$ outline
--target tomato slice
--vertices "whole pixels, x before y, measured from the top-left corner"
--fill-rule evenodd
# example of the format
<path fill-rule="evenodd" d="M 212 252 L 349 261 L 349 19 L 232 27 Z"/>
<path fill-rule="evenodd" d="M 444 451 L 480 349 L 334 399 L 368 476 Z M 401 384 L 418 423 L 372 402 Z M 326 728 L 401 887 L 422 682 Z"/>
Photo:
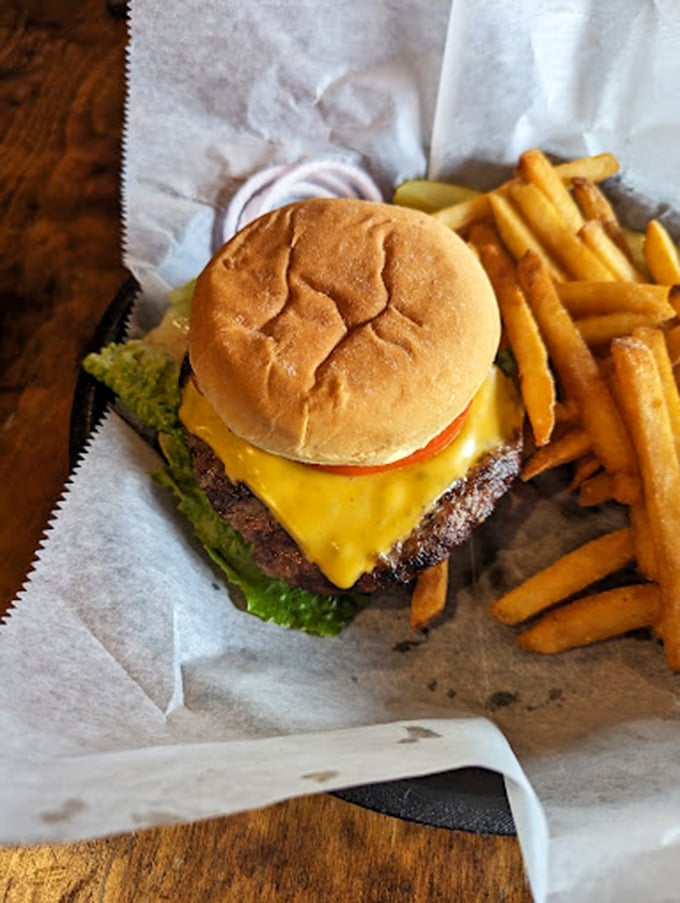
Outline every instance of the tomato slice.
<path fill-rule="evenodd" d="M 425 461 L 437 454 L 452 442 L 460 432 L 469 412 L 470 404 L 449 425 L 420 449 L 405 457 L 389 463 L 380 465 L 332 465 L 314 464 L 308 465 L 324 472 L 344 476 L 359 476 L 376 474 L 400 468 Z"/>

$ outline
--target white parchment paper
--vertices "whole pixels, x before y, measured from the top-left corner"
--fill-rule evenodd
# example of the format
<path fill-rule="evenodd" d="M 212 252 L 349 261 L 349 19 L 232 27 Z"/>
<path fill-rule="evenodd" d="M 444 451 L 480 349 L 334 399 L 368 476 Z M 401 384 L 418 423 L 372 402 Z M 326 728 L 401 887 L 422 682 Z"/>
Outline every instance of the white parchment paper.
<path fill-rule="evenodd" d="M 128 147 L 125 187 L 127 229 L 126 260 L 149 294 L 188 281 L 202 268 L 219 217 L 215 215 L 243 178 L 271 164 L 325 156 L 362 164 L 389 195 L 395 183 L 424 171 L 448 21 L 448 0 L 382 0 L 373 3 L 260 0 L 248 3 L 224 2 L 183 4 L 140 1 L 133 3 L 128 115 Z"/>
<path fill-rule="evenodd" d="M 539 143 L 544 150 L 562 157 L 577 157 L 608 151 L 616 154 L 623 163 L 625 184 L 639 195 L 654 198 L 660 207 L 680 207 L 680 186 L 676 148 L 680 126 L 679 79 L 680 4 L 675 0 L 622 0 L 616 3 L 597 3 L 568 0 L 507 0 L 478 3 L 454 1 L 433 134 L 429 170 L 433 177 L 474 179 L 482 189 L 496 185 L 499 168 L 513 164 L 522 151 Z"/>
<path fill-rule="evenodd" d="M 550 659 L 531 658 L 514 647 L 512 632 L 486 617 L 486 603 L 558 553 L 620 522 L 619 510 L 580 510 L 557 475 L 516 487 L 469 545 L 455 553 L 447 617 L 424 638 L 410 633 L 406 600 L 382 595 L 336 640 L 314 638 L 260 622 L 238 610 L 166 497 L 147 477 L 158 464 L 154 453 L 114 414 L 95 436 L 60 505 L 31 579 L 0 635 L 1 729 L 0 840 L 68 839 L 229 812 L 324 789 L 469 765 L 487 766 L 504 774 L 536 900 L 639 900 L 672 900 L 680 883 L 680 726 L 677 719 L 679 677 L 667 673 L 657 643 L 630 638 Z M 526 146 L 539 145 L 564 156 L 607 150 L 617 151 L 635 188 L 666 203 L 677 203 L 678 109 L 670 102 L 680 36 L 675 3 L 618 3 L 616 16 L 605 16 L 590 3 L 455 3 L 447 37 L 448 2 L 325 3 L 260 0 L 256 3 L 135 0 L 132 11 L 124 190 L 126 261 L 145 288 L 139 319 L 151 318 L 166 289 L 196 275 L 212 249 L 227 199 L 244 178 L 266 165 L 325 155 L 362 164 L 386 191 L 403 178 L 425 174 L 469 176 L 477 185 L 499 172 Z"/>

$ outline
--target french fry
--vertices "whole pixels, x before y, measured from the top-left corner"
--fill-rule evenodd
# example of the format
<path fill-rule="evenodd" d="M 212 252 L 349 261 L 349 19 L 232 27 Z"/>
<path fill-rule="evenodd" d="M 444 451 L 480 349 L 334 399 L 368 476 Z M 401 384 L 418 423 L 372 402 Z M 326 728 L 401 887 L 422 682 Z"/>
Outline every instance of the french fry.
<path fill-rule="evenodd" d="M 609 236 L 630 261 L 633 261 L 632 251 L 626 233 L 621 226 L 615 213 L 610 203 L 599 187 L 594 181 L 581 177 L 572 179 L 572 190 L 577 203 L 585 220 L 599 220 Z"/>
<path fill-rule="evenodd" d="M 516 260 L 520 259 L 526 251 L 531 250 L 540 255 L 545 262 L 552 278 L 556 282 L 564 282 L 567 278 L 566 273 L 553 259 L 507 198 L 501 195 L 491 194 L 488 199 L 497 229 L 505 245 Z"/>
<path fill-rule="evenodd" d="M 421 630 L 433 621 L 445 609 L 448 585 L 448 558 L 439 563 L 422 571 L 418 577 L 411 597 L 410 618 L 411 627 L 415 630 Z"/>
<path fill-rule="evenodd" d="M 561 179 L 568 185 L 572 183 L 574 179 L 579 178 L 588 179 L 593 182 L 600 182 L 614 175 L 619 171 L 620 165 L 618 159 L 608 152 L 588 157 L 575 159 L 564 163 L 557 164 L 555 168 Z"/>
<path fill-rule="evenodd" d="M 644 255 L 650 271 L 655 282 L 664 285 L 673 285 L 680 282 L 680 262 L 677 248 L 665 228 L 658 220 L 652 219 L 647 225 L 643 246 Z"/>
<path fill-rule="evenodd" d="M 680 315 L 680 283 L 677 283 L 670 286 L 668 290 L 668 301 L 678 315 Z"/>
<path fill-rule="evenodd" d="M 609 501 L 613 498 L 613 481 L 612 477 L 609 473 L 602 471 L 592 476 L 581 483 L 578 499 L 579 503 L 582 507 L 593 507 Z"/>
<path fill-rule="evenodd" d="M 625 504 L 630 504 L 638 496 L 639 486 L 635 455 L 620 414 L 606 385 L 600 375 L 597 364 L 575 325 L 560 302 L 549 276 L 540 258 L 529 251 L 521 260 L 518 267 L 519 279 L 538 322 L 554 366 L 568 395 L 576 401 L 579 407 L 583 427 L 589 435 L 593 449 L 603 466 L 614 478 L 614 498 Z"/>
<path fill-rule="evenodd" d="M 545 155 L 539 149 L 532 149 L 520 154 L 517 170 L 518 174 L 524 181 L 533 183 L 542 191 L 555 207 L 563 219 L 575 233 L 583 226 L 584 220 L 578 207 L 564 183 Z"/>
<path fill-rule="evenodd" d="M 619 570 L 633 560 L 634 553 L 633 530 L 628 527 L 601 536 L 568 553 L 491 604 L 488 611 L 498 620 L 509 625 L 518 624 L 587 587 L 591 584 Z"/>
<path fill-rule="evenodd" d="M 574 426 L 579 420 L 579 416 L 578 407 L 573 399 L 563 398 L 556 403 L 555 410 L 556 423 L 562 425 Z"/>
<path fill-rule="evenodd" d="M 674 437 L 676 452 L 680 461 L 680 397 L 673 373 L 672 365 L 663 333 L 659 329 L 641 328 L 634 331 L 633 336 L 646 344 L 653 354 L 662 385 L 665 400 L 670 419 L 672 431 Z"/>
<path fill-rule="evenodd" d="M 665 338 L 667 349 L 673 368 L 680 366 L 680 325 L 676 325 L 665 332 Z"/>
<path fill-rule="evenodd" d="M 632 584 L 580 598 L 545 615 L 530 628 L 518 636 L 517 643 L 524 650 L 542 654 L 553 654 L 573 648 L 587 645 L 621 635 L 633 630 L 653 625 L 658 616 L 660 605 L 660 595 L 658 586 L 654 584 Z"/>
<path fill-rule="evenodd" d="M 648 281 L 652 280 L 644 254 L 644 233 L 623 227 L 623 231 L 629 248 L 631 253 L 632 262 L 639 271 L 643 273 Z"/>
<path fill-rule="evenodd" d="M 629 335 L 637 329 L 647 327 L 656 327 L 666 320 L 671 319 L 674 315 L 657 308 L 648 314 L 627 312 L 613 313 L 585 317 L 575 320 L 575 324 L 583 339 L 589 347 L 598 349 L 604 346 L 608 346 L 613 338 Z"/>
<path fill-rule="evenodd" d="M 540 614 L 541 618 L 517 638 L 521 648 L 547 654 L 595 642 L 648 625 L 663 639 L 668 667 L 680 672 L 680 325 L 680 251 L 659 220 L 651 220 L 644 234 L 623 228 L 598 183 L 618 171 L 618 160 L 608 153 L 555 165 L 537 148 L 521 154 L 514 177 L 486 194 L 415 179 L 397 189 L 394 201 L 427 210 L 463 236 L 486 270 L 495 291 L 506 336 L 517 360 L 521 389 L 536 448 L 523 465 L 520 478 L 525 481 L 562 464 L 576 462 L 570 488 L 583 506 L 597 505 L 613 499 L 629 506 L 630 527 L 606 535 L 566 555 L 492 604 L 489 611 L 501 621 L 514 625 Z M 447 580 L 438 567 L 424 573 L 413 594 L 411 620 L 415 630 L 427 625 L 444 607 Z M 597 581 L 632 562 L 648 582 L 569 600 Z"/>
<path fill-rule="evenodd" d="M 468 243 L 472 244 L 478 251 L 481 249 L 482 245 L 487 245 L 500 246 L 500 237 L 493 222 L 484 220 L 485 221 L 479 221 L 471 225 L 467 233 Z"/>
<path fill-rule="evenodd" d="M 629 511 L 630 522 L 634 532 L 635 559 L 638 571 L 648 580 L 658 582 L 658 574 L 656 562 L 656 556 L 650 530 L 646 507 L 642 498 L 639 501 L 630 506 Z"/>
<path fill-rule="evenodd" d="M 514 263 L 502 247 L 488 235 L 479 244 L 480 258 L 495 291 L 504 327 L 518 366 L 521 392 L 537 446 L 545 446 L 551 437 L 555 421 L 554 407 L 556 395 L 554 381 L 549 367 L 548 356 L 536 322 L 517 281 Z"/>
<path fill-rule="evenodd" d="M 635 555 L 637 570 L 648 580 L 658 582 L 656 559 L 653 542 L 649 527 L 649 520 L 644 498 L 644 492 L 642 489 L 637 499 L 630 504 L 628 511 L 630 522 L 634 532 Z M 625 413 L 629 401 L 625 394 L 625 389 L 617 377 L 613 360 L 609 358 L 607 381 L 619 410 Z M 628 422 L 627 414 L 623 421 Z"/>
<path fill-rule="evenodd" d="M 581 459 L 577 461 L 569 487 L 570 491 L 576 491 L 586 481 L 600 470 L 601 466 L 599 461 L 594 454 L 585 454 Z"/>
<path fill-rule="evenodd" d="M 574 279 L 597 281 L 612 281 L 614 277 L 595 255 L 577 236 L 563 219 L 556 208 L 536 185 L 530 183 L 513 185 L 510 189 L 510 197 L 516 205 L 530 229 L 537 237 L 540 243 L 567 273 Z"/>
<path fill-rule="evenodd" d="M 680 670 L 680 526 L 680 465 L 676 453 L 671 421 L 665 400 L 662 382 L 651 350 L 639 339 L 629 337 L 615 340 L 611 345 L 620 397 L 625 399 L 624 412 L 639 461 L 649 528 L 654 547 L 662 602 L 660 619 L 666 661 L 671 670 Z"/>
<path fill-rule="evenodd" d="M 675 310 L 669 301 L 669 291 L 667 287 L 648 283 L 617 282 L 596 282 L 578 281 L 561 283 L 555 286 L 558 296 L 571 315 L 576 318 L 593 315 L 626 312 L 633 313 L 642 313 L 657 312 L 662 315 L 659 319 L 671 319 L 675 314 Z"/>
<path fill-rule="evenodd" d="M 489 202 L 491 197 L 501 194 L 518 180 L 513 179 L 504 183 L 492 193 L 482 194 L 473 193 L 468 197 L 457 197 L 445 206 L 439 207 L 436 201 L 435 216 L 457 232 L 477 221 L 490 217 Z M 557 175 L 567 185 L 575 178 L 584 178 L 596 182 L 603 180 L 615 174 L 619 168 L 618 160 L 612 155 L 605 153 L 557 164 L 554 168 Z M 429 190 L 423 186 L 412 186 L 415 190 L 410 195 L 411 189 L 409 183 L 405 183 L 396 202 L 409 206 L 418 206 L 421 197 L 426 196 L 425 203 L 431 204 L 428 194 Z M 410 203 L 414 195 L 420 195 L 418 202 Z M 455 190 L 459 186 L 451 186 Z M 428 180 L 418 180 L 424 183 Z"/>
<path fill-rule="evenodd" d="M 454 231 L 458 231 L 477 221 L 490 218 L 491 214 L 489 203 L 489 194 L 480 194 L 461 201 L 452 206 L 448 206 L 433 213 L 434 218 L 439 220 Z"/>
<path fill-rule="evenodd" d="M 523 482 L 527 482 L 542 473 L 576 460 L 580 458 L 591 450 L 591 439 L 586 431 L 578 427 L 571 429 L 560 437 L 534 452 L 524 464 L 520 473 L 520 477 Z"/>
<path fill-rule="evenodd" d="M 635 282 L 644 282 L 643 278 L 626 255 L 611 238 L 599 220 L 595 219 L 586 222 L 580 229 L 578 234 L 586 244 L 617 280 Z"/>

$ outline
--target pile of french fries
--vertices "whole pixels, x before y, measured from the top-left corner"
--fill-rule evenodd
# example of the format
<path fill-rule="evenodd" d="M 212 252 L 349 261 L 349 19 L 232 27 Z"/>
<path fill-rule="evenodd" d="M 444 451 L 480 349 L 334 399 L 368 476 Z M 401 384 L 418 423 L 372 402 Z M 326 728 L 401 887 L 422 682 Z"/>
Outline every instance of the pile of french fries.
<path fill-rule="evenodd" d="M 571 488 L 585 507 L 613 500 L 626 508 L 629 525 L 578 547 L 491 604 L 490 613 L 506 625 L 527 625 L 516 637 L 521 648 L 540 653 L 553 653 L 617 636 L 639 628 L 650 628 L 662 640 L 668 667 L 680 671 L 680 398 L 674 368 L 680 369 L 680 262 L 677 247 L 660 221 L 651 220 L 642 234 L 623 228 L 599 184 L 619 171 L 618 160 L 609 153 L 555 165 L 538 149 L 521 154 L 514 178 L 484 195 L 424 181 L 407 183 L 398 190 L 394 201 L 425 209 L 466 239 L 481 261 L 496 292 L 506 339 L 515 357 L 529 426 L 529 449 L 520 478 L 526 481 L 556 466 L 572 465 Z M 411 623 L 420 627 L 440 611 L 432 595 L 441 591 L 443 564 L 436 575 L 425 576 L 414 594 Z M 610 574 L 633 573 L 626 585 L 599 592 L 590 589 Z"/>

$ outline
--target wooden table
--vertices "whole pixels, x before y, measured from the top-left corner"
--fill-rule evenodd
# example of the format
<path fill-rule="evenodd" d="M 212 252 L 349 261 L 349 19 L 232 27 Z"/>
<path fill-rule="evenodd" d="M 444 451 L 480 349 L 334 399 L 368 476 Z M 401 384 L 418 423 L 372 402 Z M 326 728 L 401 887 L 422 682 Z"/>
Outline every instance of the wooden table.
<path fill-rule="evenodd" d="M 68 425 L 71 401 L 80 361 L 91 333 L 125 275 L 120 262 L 119 178 L 126 24 L 101 0 L 3 0 L 0 11 L 0 183 L 2 218 L 0 237 L 1 342 L 0 347 L 0 613 L 20 588 L 68 472 Z M 362 901 L 441 900 L 529 901 L 516 839 L 471 835 L 421 826 L 373 813 L 324 794 L 245 814 L 184 826 L 159 828 L 96 841 L 31 848 L 0 848 L 0 898 L 4 901 L 102 901 L 345 900 Z"/>

